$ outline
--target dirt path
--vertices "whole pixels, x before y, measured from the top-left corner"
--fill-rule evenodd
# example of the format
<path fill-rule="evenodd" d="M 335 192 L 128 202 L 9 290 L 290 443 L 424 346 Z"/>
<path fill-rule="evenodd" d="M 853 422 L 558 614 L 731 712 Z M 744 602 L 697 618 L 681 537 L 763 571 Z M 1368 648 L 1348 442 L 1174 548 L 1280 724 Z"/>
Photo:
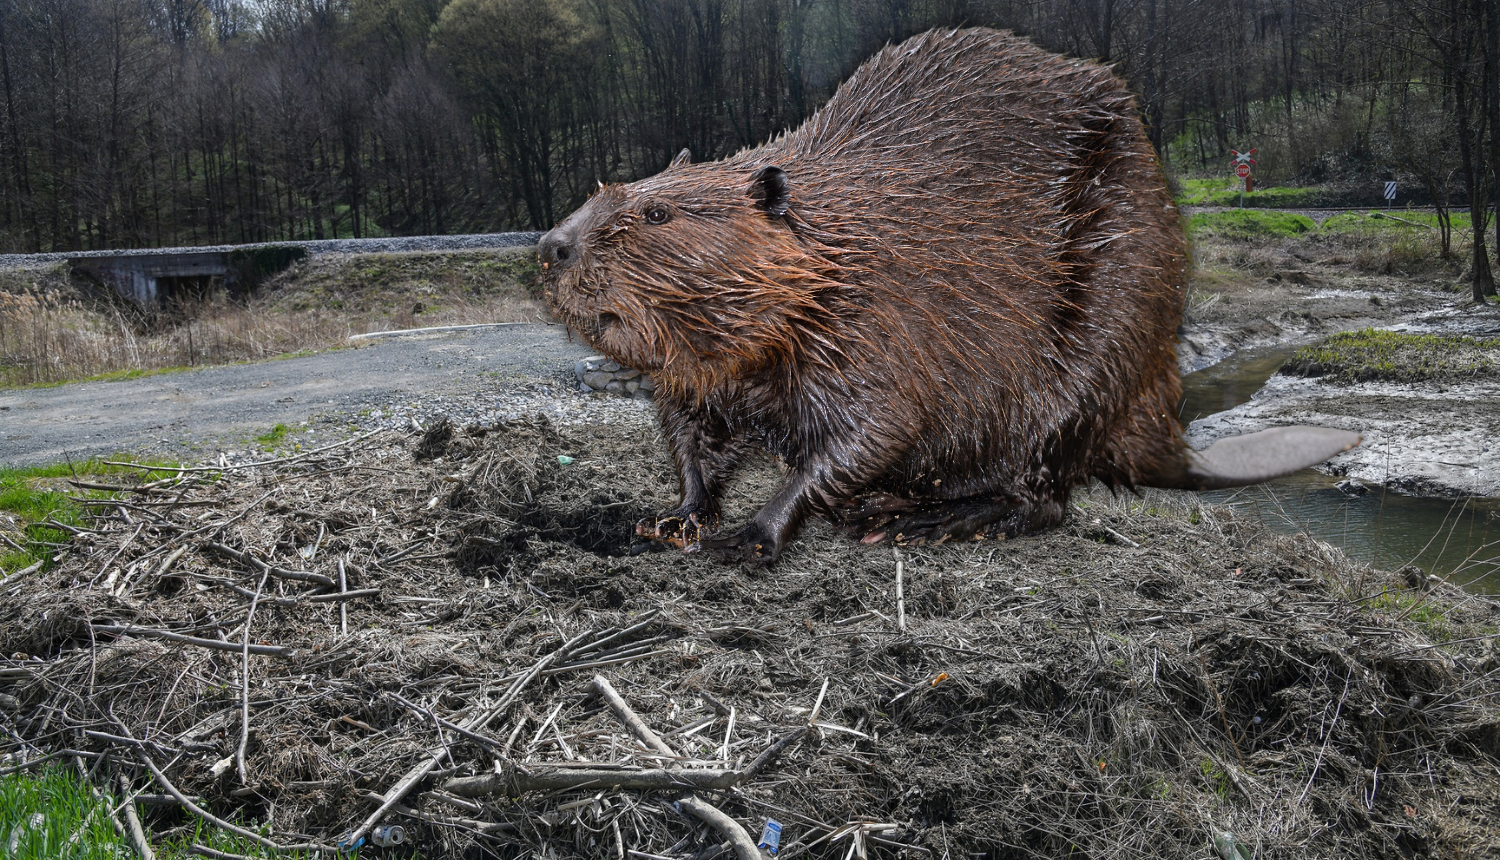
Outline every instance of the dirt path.
<path fill-rule="evenodd" d="M 190 457 L 241 444 L 279 423 L 291 425 L 308 422 L 315 436 L 318 427 L 396 415 L 391 405 L 445 398 L 471 408 L 498 404 L 506 394 L 540 387 L 562 389 L 571 378 L 573 362 L 591 352 L 581 341 L 568 341 L 560 325 L 516 324 L 497 328 L 372 340 L 350 348 L 301 357 L 169 373 L 128 380 L 71 384 L 56 387 L 0 391 L 0 464 L 27 465 L 135 451 Z"/>

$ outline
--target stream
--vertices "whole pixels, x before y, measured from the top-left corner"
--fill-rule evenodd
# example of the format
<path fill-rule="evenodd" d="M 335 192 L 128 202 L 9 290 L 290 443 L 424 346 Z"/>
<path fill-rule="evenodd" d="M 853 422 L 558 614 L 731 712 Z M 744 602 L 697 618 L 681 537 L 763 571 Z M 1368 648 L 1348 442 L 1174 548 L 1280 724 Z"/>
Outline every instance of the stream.
<path fill-rule="evenodd" d="M 1339 479 L 1308 469 L 1287 477 L 1251 487 L 1200 493 L 1205 500 L 1234 507 L 1241 513 L 1285 534 L 1303 532 L 1340 548 L 1352 559 L 1393 570 L 1412 564 L 1474 592 L 1500 595 L 1500 498 L 1447 499 L 1406 496 L 1373 485 L 1365 495 L 1349 496 L 1334 486 Z M 1184 424 L 1247 402 L 1301 344 L 1286 344 L 1242 351 L 1217 364 L 1183 377 L 1183 398 L 1178 411 Z"/>

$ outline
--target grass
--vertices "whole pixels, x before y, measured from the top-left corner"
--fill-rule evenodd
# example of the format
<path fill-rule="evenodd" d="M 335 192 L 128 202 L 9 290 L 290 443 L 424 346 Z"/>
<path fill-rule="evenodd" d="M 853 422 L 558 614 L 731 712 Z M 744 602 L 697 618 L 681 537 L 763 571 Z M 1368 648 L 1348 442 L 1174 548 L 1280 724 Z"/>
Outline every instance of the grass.
<path fill-rule="evenodd" d="M 284 423 L 277 423 L 267 432 L 256 437 L 256 440 L 264 449 L 269 451 L 282 442 L 289 432 L 289 428 Z"/>
<path fill-rule="evenodd" d="M 166 476 L 167 472 L 149 472 L 108 465 L 98 459 L 76 463 L 55 464 L 36 467 L 0 467 L 0 577 L 48 559 L 52 544 L 64 543 L 68 536 L 64 530 L 46 524 L 49 520 L 67 526 L 82 525 L 84 509 L 78 503 L 78 498 L 98 498 L 105 495 L 98 491 L 66 491 L 60 488 L 67 478 L 100 477 L 128 473 L 147 481 Z"/>
<path fill-rule="evenodd" d="M 0 856 L 21 860 L 111 860 L 135 855 L 134 849 L 126 838 L 115 833 L 110 816 L 110 803 L 96 798 L 77 776 L 59 769 L 50 769 L 37 774 L 14 774 L 0 779 L 0 849 Z"/>
<path fill-rule="evenodd" d="M 1303 215 L 1291 213 L 1268 211 L 1233 210 L 1221 212 L 1198 213 L 1191 216 L 1188 227 L 1190 233 L 1196 235 L 1208 234 L 1223 238 L 1240 239 L 1294 237 L 1317 231 L 1318 226 L 1313 220 Z"/>
<path fill-rule="evenodd" d="M 1183 205 L 1200 206 L 1240 206 L 1243 180 L 1232 177 L 1208 179 L 1181 179 L 1180 183 L 1182 190 L 1177 201 Z M 1291 187 L 1268 187 L 1245 193 L 1243 206 L 1250 208 L 1304 207 L 1314 205 L 1319 191 L 1313 188 Z"/>
<path fill-rule="evenodd" d="M 129 837 L 116 833 L 111 817 L 121 799 L 107 791 L 97 797 L 78 774 L 61 768 L 50 768 L 34 773 L 18 773 L 0 777 L 0 856 L 12 860 L 114 860 L 138 856 Z M 198 856 L 190 847 L 196 842 L 218 851 L 253 858 L 311 858 L 305 851 L 279 855 L 245 838 L 200 826 L 195 833 L 158 841 L 152 846 L 163 860 L 180 860 Z M 357 858 L 357 850 L 346 856 Z"/>
<path fill-rule="evenodd" d="M 1500 369 L 1500 338 L 1479 339 L 1463 336 L 1402 333 L 1364 328 L 1360 331 L 1337 333 L 1320 344 L 1300 348 L 1283 367 L 1282 372 L 1290 375 L 1325 378 L 1337 383 L 1384 381 L 1411 383 L 1429 381 L 1455 381 L 1496 374 Z"/>
<path fill-rule="evenodd" d="M 1323 221 L 1319 229 L 1325 233 L 1339 233 L 1365 235 L 1373 234 L 1377 235 L 1411 231 L 1415 229 L 1428 228 L 1435 231 L 1438 227 L 1436 213 L 1419 211 L 1391 211 L 1387 212 L 1372 210 L 1367 212 L 1346 212 L 1333 215 Z M 1451 216 L 1452 229 L 1456 234 L 1470 231 L 1471 221 L 1467 213 L 1452 211 Z"/>
<path fill-rule="evenodd" d="M 351 333 L 439 325 L 546 319 L 546 312 L 536 293 L 534 256 L 528 248 L 499 251 L 336 255 L 307 259 L 274 276 L 246 301 L 221 295 L 165 313 L 148 314 L 93 284 L 72 278 L 65 266 L 0 272 L 0 388 L 131 378 L 152 373 L 322 351 L 343 345 Z"/>

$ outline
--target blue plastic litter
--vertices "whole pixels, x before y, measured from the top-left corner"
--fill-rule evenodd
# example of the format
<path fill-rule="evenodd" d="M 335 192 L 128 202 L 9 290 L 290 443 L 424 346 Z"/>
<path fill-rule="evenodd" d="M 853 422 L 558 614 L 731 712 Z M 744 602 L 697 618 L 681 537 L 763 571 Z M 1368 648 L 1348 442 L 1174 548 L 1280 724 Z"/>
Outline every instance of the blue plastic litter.
<path fill-rule="evenodd" d="M 778 852 L 782 831 L 782 825 L 774 819 L 767 819 L 762 831 L 758 847 L 765 850 L 774 855 Z"/>

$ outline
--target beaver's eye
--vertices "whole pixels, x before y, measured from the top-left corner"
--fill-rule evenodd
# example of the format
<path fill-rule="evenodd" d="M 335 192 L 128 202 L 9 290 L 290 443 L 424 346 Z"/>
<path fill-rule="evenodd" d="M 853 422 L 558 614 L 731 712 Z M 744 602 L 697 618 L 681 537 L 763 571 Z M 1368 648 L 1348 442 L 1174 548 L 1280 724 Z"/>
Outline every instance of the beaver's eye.
<path fill-rule="evenodd" d="M 669 210 L 662 206 L 652 206 L 645 211 L 645 217 L 647 222 L 654 225 L 659 225 L 664 223 L 669 220 L 670 216 Z"/>

